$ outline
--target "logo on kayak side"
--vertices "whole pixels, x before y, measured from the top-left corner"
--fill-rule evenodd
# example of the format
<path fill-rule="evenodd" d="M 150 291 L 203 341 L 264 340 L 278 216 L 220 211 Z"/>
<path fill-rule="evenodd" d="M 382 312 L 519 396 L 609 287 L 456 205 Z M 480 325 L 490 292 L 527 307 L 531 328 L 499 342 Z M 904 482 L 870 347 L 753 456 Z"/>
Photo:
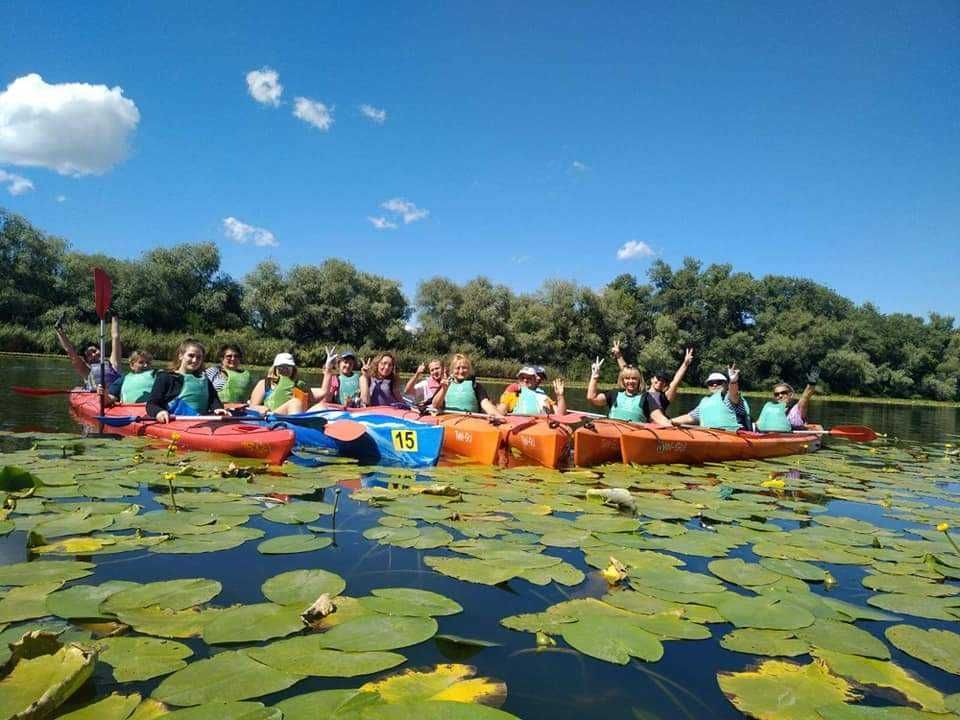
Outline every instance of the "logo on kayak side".
<path fill-rule="evenodd" d="M 656 447 L 656 452 L 662 454 L 673 452 L 682 452 L 686 451 L 688 444 L 684 442 L 658 441 Z"/>
<path fill-rule="evenodd" d="M 534 437 L 526 436 L 520 436 L 521 444 L 525 447 L 537 447 L 537 442 Z"/>
<path fill-rule="evenodd" d="M 472 444 L 472 433 L 464 431 L 456 430 L 455 433 L 455 439 L 460 442 L 463 442 L 468 444 Z"/>

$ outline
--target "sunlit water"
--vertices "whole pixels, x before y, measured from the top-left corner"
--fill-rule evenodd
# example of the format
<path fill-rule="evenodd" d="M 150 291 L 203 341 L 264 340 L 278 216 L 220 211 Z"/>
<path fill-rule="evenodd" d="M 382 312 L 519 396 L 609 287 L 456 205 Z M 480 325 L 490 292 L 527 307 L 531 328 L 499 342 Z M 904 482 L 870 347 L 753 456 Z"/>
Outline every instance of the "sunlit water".
<path fill-rule="evenodd" d="M 221 581 L 224 590 L 214 601 L 219 605 L 262 601 L 259 585 L 269 577 L 294 568 L 323 567 L 347 579 L 349 596 L 358 597 L 379 586 L 413 586 L 444 594 L 464 606 L 465 612 L 440 619 L 440 632 L 498 642 L 501 646 L 481 649 L 467 658 L 435 639 L 404 650 L 410 668 L 454 661 L 476 665 L 479 675 L 503 679 L 510 689 L 503 709 L 525 718 L 669 718 L 742 717 L 720 692 L 715 677 L 719 670 L 741 670 L 756 663 L 758 657 L 725 651 L 716 641 L 731 626 L 711 624 L 712 640 L 667 643 L 663 660 L 650 664 L 634 661 L 623 667 L 599 661 L 563 647 L 549 652 L 536 652 L 532 635 L 510 631 L 498 623 L 504 616 L 544 610 L 547 606 L 574 597 L 601 597 L 607 585 L 584 561 L 580 549 L 549 548 L 549 553 L 563 558 L 587 573 L 587 580 L 572 589 L 554 584 L 542 588 L 522 581 L 493 587 L 456 581 L 422 565 L 423 552 L 380 546 L 360 534 L 375 523 L 381 513 L 365 503 L 352 502 L 345 492 L 336 521 L 335 546 L 313 553 L 263 556 L 256 552 L 256 542 L 212 554 L 168 555 L 139 552 L 96 557 L 96 574 L 80 582 L 94 585 L 114 578 L 143 582 L 161 579 L 204 577 Z M 10 385 L 68 388 L 76 381 L 71 367 L 63 360 L 0 357 L 0 429 L 11 431 L 74 431 L 78 428 L 68 415 L 66 397 L 24 398 L 10 393 Z M 811 411 L 812 419 L 823 424 L 865 424 L 892 436 L 921 443 L 957 443 L 958 409 L 817 402 Z M 917 661 L 892 647 L 893 660 L 944 693 L 960 692 L 960 679 Z M 828 566 L 839 582 L 832 595 L 861 605 L 873 592 L 861 586 L 862 566 Z M 895 529 L 904 528 L 904 523 L 884 517 L 882 507 L 833 500 L 828 511 Z M 84 698 L 100 697 L 116 690 L 148 694 L 162 679 L 116 686 L 107 667 L 101 664 Z M 366 678 L 332 679 L 306 678 L 289 691 L 258 699 L 268 705 L 287 696 L 320 689 L 358 686 Z M 25 532 L 14 532 L 0 540 L 0 564 L 25 560 Z M 246 525 L 264 530 L 269 537 L 291 531 L 254 515 Z M 957 624 L 910 617 L 903 620 L 917 626 L 957 628 Z M 683 556 L 689 570 L 706 572 L 707 559 Z M 856 623 L 881 638 L 890 622 Z M 147 511 L 160 507 L 145 489 L 136 501 Z M 210 649 L 199 639 L 184 640 L 200 659 Z M 689 395 L 676 401 L 676 412 L 689 408 L 698 398 Z M 573 407 L 586 408 L 578 389 L 569 393 Z M 748 549 L 738 547 L 729 556 L 757 560 Z M 798 527 L 796 522 L 778 521 L 786 529 Z M 324 516 L 314 525 L 330 525 L 330 516 Z M 322 498 L 332 503 L 332 489 Z M 876 697 L 867 697 L 867 704 L 877 704 Z M 490 385 L 491 396 L 502 388 Z"/>

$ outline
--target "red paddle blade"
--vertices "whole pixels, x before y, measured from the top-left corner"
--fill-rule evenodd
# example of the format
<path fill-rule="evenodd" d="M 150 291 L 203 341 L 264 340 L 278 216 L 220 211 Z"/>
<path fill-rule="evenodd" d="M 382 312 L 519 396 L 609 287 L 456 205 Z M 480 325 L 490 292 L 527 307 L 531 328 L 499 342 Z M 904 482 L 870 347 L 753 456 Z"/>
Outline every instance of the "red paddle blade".
<path fill-rule="evenodd" d="M 83 392 L 85 393 L 90 391 L 80 390 L 50 389 L 51 388 L 35 388 L 16 386 L 11 386 L 11 390 L 17 394 L 29 396 L 46 396 L 68 394 Z"/>
<path fill-rule="evenodd" d="M 859 442 L 870 442 L 878 437 L 875 431 L 868 427 L 862 426 L 851 425 L 849 426 L 836 426 L 830 429 L 829 434 L 832 436 L 842 437 L 849 440 Z"/>
<path fill-rule="evenodd" d="M 99 268 L 94 268 L 95 301 L 96 313 L 101 320 L 105 319 L 109 307 L 112 299 L 112 282 L 106 272 Z"/>
<path fill-rule="evenodd" d="M 324 433 L 331 438 L 344 442 L 351 442 L 357 440 L 366 433 L 366 429 L 364 425 L 356 421 L 350 420 L 338 420 L 327 423 L 324 429 Z"/>

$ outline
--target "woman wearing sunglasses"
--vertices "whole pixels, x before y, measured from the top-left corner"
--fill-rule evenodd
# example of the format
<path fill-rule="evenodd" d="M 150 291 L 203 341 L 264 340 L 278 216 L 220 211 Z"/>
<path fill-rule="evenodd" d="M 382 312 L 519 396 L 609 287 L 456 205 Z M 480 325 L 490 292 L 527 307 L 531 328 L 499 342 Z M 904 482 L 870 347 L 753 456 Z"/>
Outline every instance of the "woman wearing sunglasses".
<path fill-rule="evenodd" d="M 807 375 L 807 384 L 799 400 L 795 399 L 795 390 L 787 383 L 779 383 L 773 387 L 773 400 L 766 403 L 762 409 L 756 424 L 757 430 L 763 432 L 789 432 L 800 429 L 809 429 L 806 420 L 806 412 L 809 401 L 816 391 L 816 384 L 819 379 L 819 370 L 815 368 Z"/>
<path fill-rule="evenodd" d="M 734 363 L 728 367 L 727 376 L 720 372 L 713 372 L 708 376 L 706 384 L 710 394 L 701 400 L 699 404 L 687 414 L 672 419 L 673 425 L 699 425 L 703 427 L 735 431 L 741 429 L 752 429 L 749 406 L 746 399 L 740 394 L 739 383 L 739 370 Z"/>

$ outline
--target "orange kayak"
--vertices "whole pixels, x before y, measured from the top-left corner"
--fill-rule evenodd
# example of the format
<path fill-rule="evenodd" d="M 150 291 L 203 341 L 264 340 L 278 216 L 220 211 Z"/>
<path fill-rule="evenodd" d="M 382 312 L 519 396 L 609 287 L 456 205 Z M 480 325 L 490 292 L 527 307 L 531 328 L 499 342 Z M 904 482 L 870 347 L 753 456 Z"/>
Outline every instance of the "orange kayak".
<path fill-rule="evenodd" d="M 262 459 L 272 464 L 280 465 L 291 452 L 295 442 L 294 431 L 284 428 L 272 429 L 262 425 L 249 423 L 212 421 L 192 421 L 188 419 L 180 419 L 166 424 L 161 424 L 151 420 L 131 423 L 122 427 L 111 427 L 109 431 L 134 436 L 146 436 L 169 442 L 175 440 L 178 447 L 182 449 L 212 451 L 234 456 Z M 94 418 L 100 414 L 99 397 L 94 393 L 77 393 L 69 395 L 71 408 L 81 422 L 95 428 L 98 424 Z M 141 404 L 126 404 L 108 408 L 105 414 L 120 417 L 145 415 L 145 406 Z"/>
<path fill-rule="evenodd" d="M 647 425 L 635 426 L 621 435 L 620 443 L 623 462 L 637 464 L 696 464 L 734 460 L 761 459 L 814 451 L 820 447 L 820 439 L 818 435 L 800 432 L 788 433 L 759 433 L 744 431 L 732 432 L 703 428 L 668 428 Z"/>
<path fill-rule="evenodd" d="M 569 425 L 550 417 L 509 416 L 500 428 L 507 446 L 518 451 L 524 456 L 546 467 L 556 469 L 568 456 L 570 438 L 572 431 Z"/>
<path fill-rule="evenodd" d="M 639 426 L 622 421 L 603 419 L 588 421 L 573 432 L 573 460 L 575 465 L 585 467 L 612 462 L 622 462 L 621 444 L 620 439 L 623 434 Z"/>
<path fill-rule="evenodd" d="M 483 464 L 492 465 L 497 463 L 503 437 L 501 429 L 506 426 L 494 424 L 491 417 L 484 415 L 442 414 L 436 417 L 436 422 L 444 426 L 443 445 L 443 453 L 459 455 Z"/>

